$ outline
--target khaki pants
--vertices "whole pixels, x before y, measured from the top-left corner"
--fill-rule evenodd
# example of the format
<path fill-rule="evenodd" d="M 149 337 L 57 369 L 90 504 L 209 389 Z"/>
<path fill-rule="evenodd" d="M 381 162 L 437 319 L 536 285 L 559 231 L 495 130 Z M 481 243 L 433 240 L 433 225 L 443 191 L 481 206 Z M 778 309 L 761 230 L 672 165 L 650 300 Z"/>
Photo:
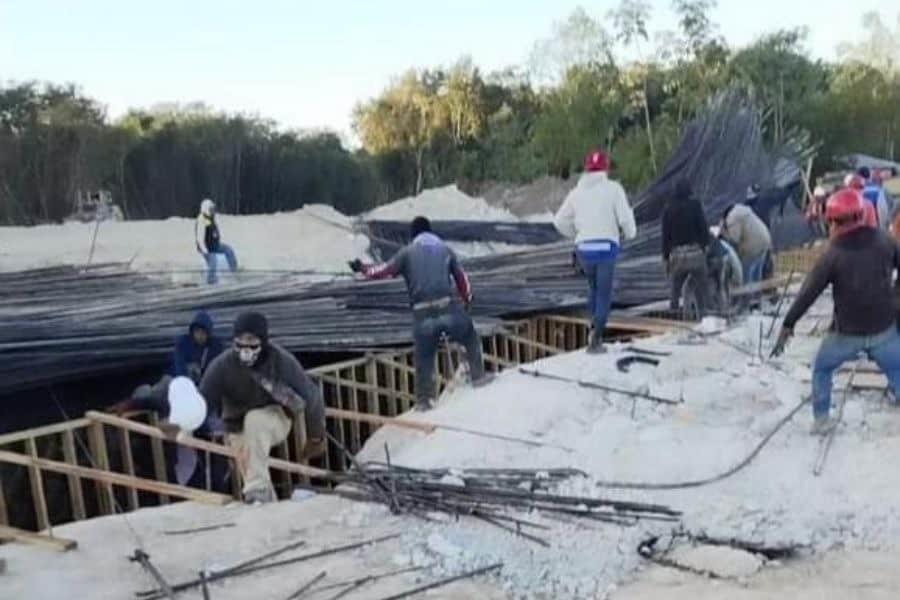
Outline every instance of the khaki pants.
<path fill-rule="evenodd" d="M 244 481 L 242 493 L 246 497 L 250 494 L 265 494 L 267 490 L 272 500 L 276 498 L 272 485 L 267 461 L 272 447 L 284 442 L 291 428 L 291 422 L 279 406 L 272 405 L 246 412 L 242 433 L 228 435 L 228 444 L 238 452 L 237 464 Z"/>

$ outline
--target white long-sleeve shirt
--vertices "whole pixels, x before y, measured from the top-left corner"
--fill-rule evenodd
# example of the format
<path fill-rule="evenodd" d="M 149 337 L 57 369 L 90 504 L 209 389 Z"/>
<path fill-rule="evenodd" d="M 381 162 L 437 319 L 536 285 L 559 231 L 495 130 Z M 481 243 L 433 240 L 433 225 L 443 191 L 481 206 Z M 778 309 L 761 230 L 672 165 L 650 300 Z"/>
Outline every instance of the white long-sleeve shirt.
<path fill-rule="evenodd" d="M 606 172 L 594 172 L 582 175 L 574 189 L 570 191 L 555 217 L 554 224 L 557 230 L 566 237 L 575 239 L 576 243 L 591 240 L 609 240 L 621 246 L 621 236 L 627 240 L 636 237 L 637 230 L 634 216 L 623 187 L 617 182 L 609 179 Z"/>

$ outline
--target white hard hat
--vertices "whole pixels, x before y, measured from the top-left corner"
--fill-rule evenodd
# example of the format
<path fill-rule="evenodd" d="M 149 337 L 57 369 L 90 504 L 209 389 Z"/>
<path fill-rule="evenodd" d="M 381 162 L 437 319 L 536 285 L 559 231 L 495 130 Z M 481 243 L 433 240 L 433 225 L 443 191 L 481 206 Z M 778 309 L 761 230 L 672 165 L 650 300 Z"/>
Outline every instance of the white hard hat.
<path fill-rule="evenodd" d="M 813 191 L 813 195 L 817 197 L 822 197 L 827 195 L 827 193 L 825 189 L 821 185 L 817 185 Z"/>
<path fill-rule="evenodd" d="M 172 380 L 168 390 L 168 399 L 170 407 L 169 422 L 180 427 L 185 432 L 192 432 L 202 425 L 207 415 L 207 406 L 205 401 L 190 378 L 181 376 Z"/>
<path fill-rule="evenodd" d="M 210 198 L 206 198 L 202 200 L 200 207 L 201 213 L 208 216 L 212 214 L 215 209 L 215 204 Z"/>

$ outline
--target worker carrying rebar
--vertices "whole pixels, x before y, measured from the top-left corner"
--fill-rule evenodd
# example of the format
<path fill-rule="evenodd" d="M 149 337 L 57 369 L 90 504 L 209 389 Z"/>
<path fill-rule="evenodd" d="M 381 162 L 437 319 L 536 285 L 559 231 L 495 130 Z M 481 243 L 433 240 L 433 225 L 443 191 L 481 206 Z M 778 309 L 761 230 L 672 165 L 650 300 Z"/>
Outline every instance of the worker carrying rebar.
<path fill-rule="evenodd" d="M 771 356 L 780 356 L 793 333 L 795 325 L 826 288 L 831 284 L 834 303 L 834 319 L 832 330 L 822 343 L 814 360 L 812 378 L 813 434 L 829 433 L 837 424 L 830 416 L 833 373 L 844 363 L 865 354 L 875 362 L 887 377 L 893 403 L 900 397 L 900 335 L 897 328 L 893 287 L 894 273 L 900 266 L 900 250 L 892 238 L 882 229 L 865 226 L 863 206 L 858 193 L 850 189 L 843 189 L 830 196 L 826 206 L 826 218 L 832 233 L 828 247 L 807 277 L 799 294 L 785 317 L 780 335 Z"/>
<path fill-rule="evenodd" d="M 761 282 L 772 248 L 772 239 L 769 230 L 765 224 L 750 207 L 743 204 L 732 204 L 724 211 L 720 225 L 721 234 L 729 243 L 735 247 L 742 261 L 745 284 Z"/>
<path fill-rule="evenodd" d="M 699 314 L 701 318 L 711 306 L 709 290 L 710 286 L 707 256 L 710 240 L 709 226 L 699 200 L 694 196 L 689 182 L 685 179 L 679 179 L 676 184 L 673 195 L 668 199 L 661 219 L 662 249 L 662 257 L 671 282 L 670 295 L 670 309 L 674 311 L 678 310 L 685 282 L 690 277 L 694 284 Z"/>
<path fill-rule="evenodd" d="M 406 283 L 413 314 L 413 333 L 415 348 L 415 385 L 416 405 L 419 410 L 428 410 L 433 407 L 436 390 L 434 375 L 437 350 L 443 336 L 464 346 L 471 381 L 474 386 L 484 385 L 491 379 L 484 369 L 481 342 L 468 311 L 473 299 L 470 282 L 455 253 L 433 231 L 429 220 L 421 215 L 412 220 L 410 228 L 410 243 L 399 250 L 388 262 L 378 265 L 364 265 L 359 259 L 349 262 L 352 271 L 372 280 L 402 276 Z M 454 298 L 452 281 L 455 285 L 459 299 Z"/>
<path fill-rule="evenodd" d="M 233 248 L 221 241 L 219 228 L 216 219 L 216 205 L 211 199 L 207 198 L 201 201 L 200 211 L 195 222 L 195 241 L 197 249 L 204 259 L 207 267 L 207 283 L 211 285 L 217 283 L 218 258 L 219 254 L 224 256 L 232 273 L 236 271 L 238 267 L 237 259 Z"/>
<path fill-rule="evenodd" d="M 616 260 L 620 250 L 621 238 L 633 239 L 637 233 L 634 215 L 622 185 L 608 177 L 610 166 L 609 156 L 599 148 L 590 152 L 585 159 L 585 172 L 580 178 L 576 186 L 568 195 L 555 216 L 554 225 L 563 236 L 574 239 L 576 259 L 588 281 L 589 291 L 588 309 L 592 317 L 592 326 L 587 352 L 593 354 L 604 352 L 603 335 L 611 307 Z"/>
<path fill-rule="evenodd" d="M 325 417 L 323 400 L 319 390 L 293 355 L 269 339 L 268 320 L 259 312 L 246 312 L 239 315 L 234 322 L 232 350 L 220 355 L 209 367 L 201 382 L 200 391 L 213 413 L 221 415 L 227 435 L 227 443 L 237 450 L 239 469 L 244 478 L 243 497 L 247 503 L 272 501 L 276 499 L 267 462 L 271 449 L 285 441 L 297 413 L 304 412 L 308 440 L 300 455 L 305 459 L 320 455 L 325 451 Z"/>
<path fill-rule="evenodd" d="M 215 335 L 213 321 L 209 314 L 201 310 L 196 313 L 188 328 L 188 332 L 181 335 L 176 339 L 173 355 L 172 375 L 176 377 L 181 376 L 189 377 L 198 385 L 209 364 L 223 351 L 222 343 Z"/>

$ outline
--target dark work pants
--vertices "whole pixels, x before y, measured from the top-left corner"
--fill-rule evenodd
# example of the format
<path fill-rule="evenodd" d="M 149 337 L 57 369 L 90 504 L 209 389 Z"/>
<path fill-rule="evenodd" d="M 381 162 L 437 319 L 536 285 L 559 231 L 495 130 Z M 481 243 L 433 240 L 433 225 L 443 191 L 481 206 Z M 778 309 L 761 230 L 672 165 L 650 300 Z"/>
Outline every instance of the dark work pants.
<path fill-rule="evenodd" d="M 710 306 L 709 297 L 709 274 L 705 252 L 698 246 L 679 246 L 672 251 L 668 263 L 671 287 L 670 292 L 670 309 L 679 310 L 682 288 L 688 276 L 693 276 L 701 317 Z"/>
<path fill-rule="evenodd" d="M 470 316 L 460 305 L 454 303 L 445 308 L 414 311 L 415 376 L 416 400 L 420 405 L 433 399 L 435 395 L 435 361 L 438 347 L 442 335 L 446 335 L 451 341 L 464 345 L 466 356 L 472 381 L 476 381 L 484 376 L 481 342 Z"/>

